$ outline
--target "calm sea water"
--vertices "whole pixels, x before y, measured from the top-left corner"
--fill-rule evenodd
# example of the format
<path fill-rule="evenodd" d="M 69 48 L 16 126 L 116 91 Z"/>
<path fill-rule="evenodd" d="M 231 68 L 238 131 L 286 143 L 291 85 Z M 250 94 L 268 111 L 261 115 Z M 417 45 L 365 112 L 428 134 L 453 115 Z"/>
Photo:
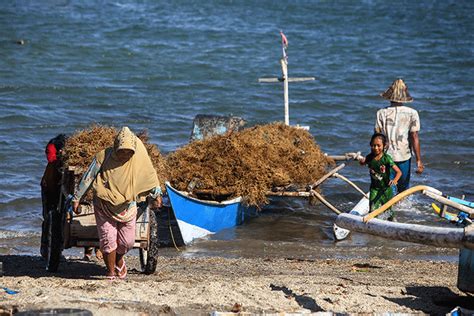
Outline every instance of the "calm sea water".
<path fill-rule="evenodd" d="M 472 129 L 474 72 L 474 2 L 470 1 L 356 1 L 109 1 L 25 1 L 2 1 L 0 10 L 0 253 L 35 254 L 39 240 L 41 206 L 39 182 L 45 165 L 44 146 L 49 139 L 59 133 L 69 134 L 94 122 L 117 126 L 128 125 L 135 131 L 148 129 L 152 141 L 164 152 L 170 152 L 188 142 L 194 115 L 204 113 L 242 116 L 252 125 L 283 120 L 282 88 L 281 84 L 258 84 L 258 78 L 278 76 L 281 53 L 279 31 L 283 29 L 289 40 L 289 76 L 315 76 L 315 82 L 290 83 L 290 124 L 307 125 L 324 151 L 334 155 L 357 150 L 367 153 L 376 110 L 388 104 L 377 96 L 397 77 L 404 78 L 415 101 L 412 105 L 419 111 L 422 123 L 421 142 L 426 171 L 422 176 L 413 176 L 413 184 L 428 184 L 450 194 L 474 199 L 473 168 L 474 133 Z M 403 258 L 456 259 L 456 251 L 391 241 L 355 233 L 350 240 L 335 244 L 330 230 L 335 216 L 322 206 L 311 206 L 302 200 L 284 200 L 274 204 L 259 217 L 235 229 L 228 230 L 193 245 L 180 254 L 188 255 L 271 256 L 309 257 L 382 256 Z M 430 209 L 429 200 L 417 196 L 398 208 L 399 220 L 436 225 L 451 225 L 439 222 Z M 349 210 L 360 197 L 338 180 L 331 180 L 323 186 L 325 195 L 340 208 Z M 341 172 L 367 189 L 369 181 L 366 169 L 353 164 Z M 16 44 L 22 39 L 26 45 Z"/>

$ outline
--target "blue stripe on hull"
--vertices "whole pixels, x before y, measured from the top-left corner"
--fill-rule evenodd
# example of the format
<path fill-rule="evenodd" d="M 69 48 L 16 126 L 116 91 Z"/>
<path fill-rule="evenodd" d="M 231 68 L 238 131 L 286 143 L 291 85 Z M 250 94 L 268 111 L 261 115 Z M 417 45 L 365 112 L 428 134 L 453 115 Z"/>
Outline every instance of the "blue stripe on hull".
<path fill-rule="evenodd" d="M 166 183 L 167 190 L 171 205 L 177 220 L 188 224 L 208 231 L 211 233 L 215 233 L 223 229 L 233 227 L 242 224 L 245 218 L 248 214 L 248 209 L 242 206 L 240 198 L 229 201 L 225 201 L 220 203 L 212 201 L 204 201 L 189 197 L 178 191 Z M 184 229 L 183 225 L 180 225 L 180 229 Z M 182 235 L 188 233 L 182 231 Z M 204 237 L 202 236 L 196 236 L 195 238 Z"/>

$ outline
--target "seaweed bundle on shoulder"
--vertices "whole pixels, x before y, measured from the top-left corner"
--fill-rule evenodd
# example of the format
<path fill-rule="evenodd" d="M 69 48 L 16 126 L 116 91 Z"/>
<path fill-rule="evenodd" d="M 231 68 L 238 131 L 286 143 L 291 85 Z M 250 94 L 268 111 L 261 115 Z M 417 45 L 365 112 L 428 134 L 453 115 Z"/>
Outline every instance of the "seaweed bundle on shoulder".
<path fill-rule="evenodd" d="M 268 202 L 267 193 L 277 187 L 286 187 L 291 186 L 303 189 L 309 184 L 313 183 L 324 175 L 328 165 L 334 163 L 325 156 L 310 133 L 304 130 L 278 123 L 255 126 L 241 131 L 212 137 L 204 140 L 195 141 L 179 149 L 167 157 L 171 184 L 179 190 L 190 191 L 199 197 L 200 194 L 216 199 L 242 196 L 245 204 L 259 207 Z"/>

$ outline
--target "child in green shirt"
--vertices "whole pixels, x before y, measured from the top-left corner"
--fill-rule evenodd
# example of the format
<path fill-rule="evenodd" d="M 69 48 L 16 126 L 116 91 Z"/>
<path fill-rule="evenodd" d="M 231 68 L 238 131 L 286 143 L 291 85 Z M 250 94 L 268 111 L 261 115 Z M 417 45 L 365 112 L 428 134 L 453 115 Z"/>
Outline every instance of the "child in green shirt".
<path fill-rule="evenodd" d="M 392 185 L 396 185 L 402 174 L 402 172 L 394 162 L 391 156 L 385 152 L 386 146 L 386 136 L 381 133 L 374 133 L 371 138 L 370 144 L 371 148 L 371 153 L 364 158 L 359 160 L 361 165 L 367 165 L 369 169 L 371 178 L 370 193 L 370 210 L 371 212 L 379 208 L 387 202 L 393 197 L 393 191 L 391 188 Z M 394 214 L 390 207 L 383 219 L 393 220 Z M 396 173 L 394 179 L 390 181 L 390 171 L 391 167 Z"/>

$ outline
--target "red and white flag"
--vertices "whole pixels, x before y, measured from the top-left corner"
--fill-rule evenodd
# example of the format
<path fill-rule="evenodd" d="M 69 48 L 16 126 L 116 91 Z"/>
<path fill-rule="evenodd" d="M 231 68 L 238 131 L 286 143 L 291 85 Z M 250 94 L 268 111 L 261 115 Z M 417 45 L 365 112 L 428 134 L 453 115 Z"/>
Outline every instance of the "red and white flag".
<path fill-rule="evenodd" d="M 283 57 L 287 62 L 288 57 L 286 51 L 286 50 L 288 47 L 288 41 L 286 37 L 282 31 L 280 31 L 281 38 L 282 44 L 282 53 Z"/>
<path fill-rule="evenodd" d="M 281 38 L 282 42 L 282 44 L 286 49 L 288 46 L 288 41 L 286 37 L 282 31 L 280 31 Z"/>

